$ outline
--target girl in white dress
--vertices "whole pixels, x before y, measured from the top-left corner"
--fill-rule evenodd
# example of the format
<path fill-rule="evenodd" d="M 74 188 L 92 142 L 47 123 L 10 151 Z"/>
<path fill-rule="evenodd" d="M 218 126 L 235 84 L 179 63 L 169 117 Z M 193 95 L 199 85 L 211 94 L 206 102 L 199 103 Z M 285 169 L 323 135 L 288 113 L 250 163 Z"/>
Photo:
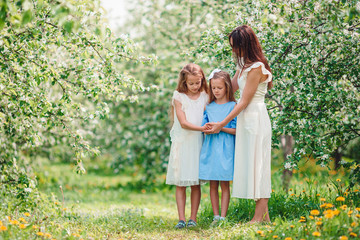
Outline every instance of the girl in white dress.
<path fill-rule="evenodd" d="M 179 228 L 196 226 L 196 218 L 201 196 L 201 191 L 199 183 L 199 159 L 203 140 L 202 131 L 206 128 L 202 126 L 203 114 L 205 107 L 208 102 L 208 88 L 205 76 L 200 66 L 191 63 L 186 65 L 181 71 L 179 75 L 179 79 L 177 88 L 173 95 L 172 104 L 174 110 L 174 123 L 170 133 L 172 143 L 171 147 L 166 180 L 166 184 L 176 185 L 176 199 L 179 218 L 179 223 L 174 227 Z M 186 191 L 186 186 L 191 186 L 191 216 L 186 226 L 185 212 Z"/>
<path fill-rule="evenodd" d="M 250 223 L 266 221 L 270 221 L 268 210 L 268 203 L 271 193 L 271 125 L 264 100 L 267 90 L 272 87 L 272 73 L 258 40 L 252 29 L 246 25 L 242 25 L 233 30 L 229 36 L 229 41 L 232 47 L 233 52 L 237 60 L 238 69 L 232 81 L 234 92 L 239 88 L 241 97 L 234 109 L 222 122 L 208 124 L 206 132 L 213 133 L 219 132 L 221 128 L 237 116 L 236 139 L 234 163 L 233 194 L 234 197 L 249 199 L 254 199 L 256 203 L 255 213 Z"/>

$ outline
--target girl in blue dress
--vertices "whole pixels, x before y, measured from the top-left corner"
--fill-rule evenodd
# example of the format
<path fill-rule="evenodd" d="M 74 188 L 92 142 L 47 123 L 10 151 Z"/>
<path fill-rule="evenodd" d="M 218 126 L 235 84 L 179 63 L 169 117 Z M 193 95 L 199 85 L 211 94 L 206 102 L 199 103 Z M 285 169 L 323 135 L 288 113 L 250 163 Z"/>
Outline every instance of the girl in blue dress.
<path fill-rule="evenodd" d="M 225 220 L 228 208 L 230 196 L 229 181 L 233 180 L 234 161 L 236 122 L 236 118 L 233 118 L 219 133 L 206 135 L 203 143 L 200 155 L 199 178 L 202 181 L 210 181 L 210 196 L 214 215 L 213 224 L 215 224 L 220 220 Z M 210 100 L 204 112 L 204 117 L 202 125 L 204 125 L 209 122 L 220 122 L 231 112 L 236 105 L 229 73 L 216 69 L 209 75 L 210 93 Z M 218 194 L 219 181 L 222 190 L 221 203 L 221 216 L 219 213 L 219 192 Z"/>

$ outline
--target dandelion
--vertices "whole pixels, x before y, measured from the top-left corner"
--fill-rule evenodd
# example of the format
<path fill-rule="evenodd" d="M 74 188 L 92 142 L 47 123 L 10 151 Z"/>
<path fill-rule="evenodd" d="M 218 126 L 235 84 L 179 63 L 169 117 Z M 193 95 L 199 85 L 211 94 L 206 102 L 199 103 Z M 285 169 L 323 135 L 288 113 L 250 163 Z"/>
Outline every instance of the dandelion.
<path fill-rule="evenodd" d="M 356 214 L 356 217 L 359 218 L 360 218 L 360 214 Z"/>
<path fill-rule="evenodd" d="M 357 237 L 357 234 L 353 232 L 351 232 L 350 235 L 352 237 Z"/>
<path fill-rule="evenodd" d="M 340 208 L 340 209 L 345 210 L 347 209 L 347 205 L 342 205 Z"/>
<path fill-rule="evenodd" d="M 290 228 L 294 228 L 295 226 L 294 225 L 290 225 Z"/>
<path fill-rule="evenodd" d="M 20 221 L 24 223 L 28 223 L 27 222 L 24 218 L 20 217 L 22 218 L 19 218 L 19 222 Z"/>
<path fill-rule="evenodd" d="M 275 235 L 271 238 L 276 239 L 278 238 L 278 235 Z"/>
<path fill-rule="evenodd" d="M 7 229 L 7 227 L 5 226 L 0 226 L 0 233 L 2 231 L 6 231 Z"/>
<path fill-rule="evenodd" d="M 337 209 L 333 211 L 333 214 L 336 216 L 340 214 L 340 211 Z"/>
<path fill-rule="evenodd" d="M 72 233 L 72 235 L 76 237 L 80 237 L 80 235 L 76 233 Z"/>
<path fill-rule="evenodd" d="M 306 222 L 306 220 L 304 219 L 299 219 L 301 220 L 297 221 L 301 223 L 302 222 Z"/>
<path fill-rule="evenodd" d="M 309 218 L 313 220 L 314 218 L 314 217 L 310 215 Z"/>
<path fill-rule="evenodd" d="M 354 229 L 350 228 L 348 230 L 349 232 L 353 232 L 351 231 Z"/>
<path fill-rule="evenodd" d="M 293 193 L 289 196 L 295 196 L 295 194 Z"/>
<path fill-rule="evenodd" d="M 0 222 L 0 226 L 4 225 L 3 224 L 1 220 Z"/>
<path fill-rule="evenodd" d="M 320 201 L 326 201 L 326 199 L 324 198 L 320 198 Z"/>
<path fill-rule="evenodd" d="M 321 226 L 322 224 L 322 222 L 321 221 L 317 221 L 316 224 L 317 226 Z"/>
<path fill-rule="evenodd" d="M 286 237 L 285 240 L 292 240 L 292 238 L 290 237 Z"/>
<path fill-rule="evenodd" d="M 354 208 L 358 211 L 360 211 L 360 208 Z"/>
<path fill-rule="evenodd" d="M 16 220 L 10 220 L 10 224 L 15 225 L 19 224 L 20 223 Z"/>
<path fill-rule="evenodd" d="M 344 236 L 340 236 L 339 239 L 342 240 L 348 240 L 348 237 Z"/>
<path fill-rule="evenodd" d="M 311 209 L 310 214 L 316 216 L 320 214 L 321 213 L 317 210 L 312 210 Z"/>
<path fill-rule="evenodd" d="M 337 182 L 341 182 L 341 179 L 336 179 Z"/>
<path fill-rule="evenodd" d="M 336 201 L 339 201 L 344 202 L 345 200 L 345 198 L 341 196 L 340 196 L 336 198 Z"/>
<path fill-rule="evenodd" d="M 344 194 L 345 196 L 349 196 L 347 195 L 350 193 L 346 192 Z"/>
<path fill-rule="evenodd" d="M 290 188 L 289 191 L 292 191 L 294 189 Z"/>
<path fill-rule="evenodd" d="M 320 197 L 320 194 L 316 194 L 317 197 Z"/>
<path fill-rule="evenodd" d="M 263 231 L 259 230 L 258 229 L 257 234 L 263 234 Z"/>
<path fill-rule="evenodd" d="M 143 194 L 147 192 L 145 191 L 147 190 L 143 189 L 141 191 Z"/>
<path fill-rule="evenodd" d="M 354 192 L 359 192 L 359 190 L 357 189 L 355 189 Z"/>
<path fill-rule="evenodd" d="M 350 215 L 354 212 L 351 210 L 346 214 Z"/>
<path fill-rule="evenodd" d="M 37 232 L 36 235 L 40 236 L 44 236 L 44 233 L 42 232 Z"/>
<path fill-rule="evenodd" d="M 21 229 L 25 229 L 27 227 L 23 224 L 20 224 L 19 227 Z"/>
<path fill-rule="evenodd" d="M 330 208 L 334 207 L 334 205 L 330 203 L 327 203 L 325 207 L 326 208 Z"/>
<path fill-rule="evenodd" d="M 37 225 L 33 225 L 32 227 L 33 229 L 37 229 L 39 227 Z"/>
<path fill-rule="evenodd" d="M 359 225 L 358 224 L 357 222 L 352 222 L 351 225 L 351 227 L 355 227 Z"/>
<path fill-rule="evenodd" d="M 274 221 L 273 226 L 276 226 L 276 223 Z"/>
<path fill-rule="evenodd" d="M 24 214 L 26 217 L 30 217 L 31 216 L 29 212 L 25 212 Z"/>
<path fill-rule="evenodd" d="M 312 235 L 316 237 L 322 236 L 321 235 L 321 233 L 319 232 L 313 232 Z"/>
<path fill-rule="evenodd" d="M 45 235 L 45 237 L 50 239 L 52 237 L 51 234 L 47 233 L 45 233 L 44 237 Z"/>

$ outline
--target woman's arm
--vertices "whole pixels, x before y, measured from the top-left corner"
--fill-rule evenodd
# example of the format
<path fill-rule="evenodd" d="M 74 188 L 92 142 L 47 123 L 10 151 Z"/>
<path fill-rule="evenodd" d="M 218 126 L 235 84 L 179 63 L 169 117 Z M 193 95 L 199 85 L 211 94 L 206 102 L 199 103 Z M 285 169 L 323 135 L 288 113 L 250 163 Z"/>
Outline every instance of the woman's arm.
<path fill-rule="evenodd" d="M 174 99 L 175 108 L 175 112 L 180 124 L 182 128 L 190 130 L 198 131 L 202 131 L 206 128 L 203 126 L 203 127 L 195 125 L 191 123 L 186 120 L 186 116 L 184 112 L 183 110 L 182 112 L 182 105 L 179 101 L 175 100 Z"/>
<path fill-rule="evenodd" d="M 213 129 L 209 130 L 204 131 L 207 133 L 216 133 L 220 132 L 223 127 L 227 125 L 230 121 L 239 115 L 239 113 L 245 109 L 252 99 L 256 91 L 261 79 L 263 75 L 261 69 L 261 65 L 260 67 L 250 70 L 247 76 L 247 80 L 244 89 L 243 93 L 241 97 L 240 101 L 229 114 L 224 120 L 218 123 L 209 123 L 206 125 L 211 125 Z"/>
<path fill-rule="evenodd" d="M 236 129 L 234 128 L 222 128 L 221 131 L 227 133 L 234 135 L 236 135 Z"/>
<path fill-rule="evenodd" d="M 237 70 L 231 82 L 232 84 L 233 92 L 235 93 L 239 88 L 238 83 L 237 79 L 238 81 L 238 77 L 240 73 L 240 70 Z"/>

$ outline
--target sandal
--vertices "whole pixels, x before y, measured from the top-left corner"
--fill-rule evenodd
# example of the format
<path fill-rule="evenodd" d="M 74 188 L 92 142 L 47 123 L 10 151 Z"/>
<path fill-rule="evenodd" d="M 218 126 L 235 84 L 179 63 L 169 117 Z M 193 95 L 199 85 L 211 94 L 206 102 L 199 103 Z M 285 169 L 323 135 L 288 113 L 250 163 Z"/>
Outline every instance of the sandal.
<path fill-rule="evenodd" d="M 181 220 L 175 225 L 175 228 L 180 229 L 187 227 L 186 226 L 186 225 L 185 221 Z"/>
<path fill-rule="evenodd" d="M 186 226 L 191 228 L 192 227 L 196 227 L 197 225 L 197 223 L 193 220 L 190 219 L 187 224 L 188 225 Z"/>

